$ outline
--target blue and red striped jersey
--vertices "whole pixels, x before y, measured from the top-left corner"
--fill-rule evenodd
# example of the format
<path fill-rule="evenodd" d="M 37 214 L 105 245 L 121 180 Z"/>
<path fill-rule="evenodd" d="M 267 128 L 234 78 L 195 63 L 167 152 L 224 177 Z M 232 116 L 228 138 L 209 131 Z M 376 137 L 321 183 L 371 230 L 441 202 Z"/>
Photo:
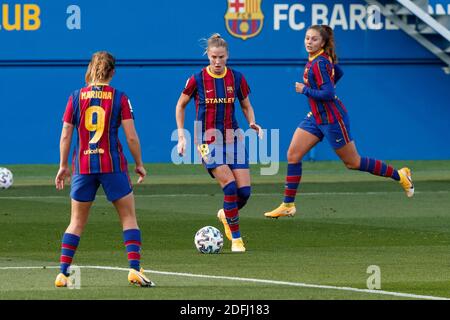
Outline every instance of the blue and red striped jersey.
<path fill-rule="evenodd" d="M 304 69 L 303 77 L 303 81 L 306 86 L 303 92 L 308 98 L 311 111 L 316 120 L 317 124 L 330 124 L 342 119 L 347 112 L 346 108 L 336 95 L 334 89 L 335 87 L 335 67 L 331 59 L 322 50 L 314 57 L 310 58 Z M 339 76 L 336 80 L 338 80 L 342 74 L 340 70 Z"/>
<path fill-rule="evenodd" d="M 209 71 L 208 67 L 206 67 L 189 78 L 183 91 L 183 93 L 191 97 L 194 96 L 196 108 L 196 121 L 201 121 L 202 125 L 202 142 L 211 143 L 215 141 L 214 130 L 220 131 L 225 139 L 227 139 L 227 130 L 235 130 L 239 128 L 235 115 L 235 104 L 236 98 L 241 101 L 247 98 L 250 92 L 250 89 L 246 80 L 242 73 L 226 67 L 222 75 L 217 75 Z M 195 142 L 199 138 L 196 131 L 196 135 Z"/>
<path fill-rule="evenodd" d="M 132 108 L 129 99 L 125 94 L 108 85 L 97 85 L 85 87 L 75 91 L 70 95 L 63 118 L 63 121 L 74 125 L 77 130 L 77 138 L 72 161 L 73 174 L 87 174 L 102 173 L 123 172 L 127 171 L 127 161 L 124 155 L 121 143 L 118 138 L 118 131 L 122 120 L 130 119 L 134 119 Z"/>

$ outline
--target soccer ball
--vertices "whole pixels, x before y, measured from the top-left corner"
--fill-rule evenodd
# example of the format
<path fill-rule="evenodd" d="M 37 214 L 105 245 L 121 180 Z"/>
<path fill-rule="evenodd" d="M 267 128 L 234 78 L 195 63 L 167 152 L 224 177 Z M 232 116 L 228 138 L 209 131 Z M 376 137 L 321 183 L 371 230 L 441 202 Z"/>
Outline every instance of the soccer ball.
<path fill-rule="evenodd" d="M 197 231 L 194 238 L 194 243 L 197 249 L 201 253 L 219 253 L 223 246 L 223 236 L 221 232 L 216 228 L 212 226 L 206 226 Z"/>
<path fill-rule="evenodd" d="M 0 167 L 0 189 L 8 189 L 13 183 L 13 176 L 12 172 L 8 169 L 6 168 Z"/>

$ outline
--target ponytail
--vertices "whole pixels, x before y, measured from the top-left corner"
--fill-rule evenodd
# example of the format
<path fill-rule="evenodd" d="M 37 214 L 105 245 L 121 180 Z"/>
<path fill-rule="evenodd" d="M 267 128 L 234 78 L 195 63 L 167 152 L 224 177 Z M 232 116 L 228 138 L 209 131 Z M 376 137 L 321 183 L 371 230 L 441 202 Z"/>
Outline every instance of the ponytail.
<path fill-rule="evenodd" d="M 85 77 L 86 84 L 94 83 L 104 81 L 109 79 L 112 77 L 115 66 L 115 58 L 109 53 L 105 51 L 101 51 L 94 53 L 89 64 L 86 72 Z"/>
<path fill-rule="evenodd" d="M 334 33 L 332 28 L 330 26 L 326 25 L 322 25 L 323 30 L 327 33 L 328 39 L 324 45 L 324 49 L 327 55 L 332 59 L 333 63 L 337 63 L 338 58 L 337 57 L 335 47 Z"/>

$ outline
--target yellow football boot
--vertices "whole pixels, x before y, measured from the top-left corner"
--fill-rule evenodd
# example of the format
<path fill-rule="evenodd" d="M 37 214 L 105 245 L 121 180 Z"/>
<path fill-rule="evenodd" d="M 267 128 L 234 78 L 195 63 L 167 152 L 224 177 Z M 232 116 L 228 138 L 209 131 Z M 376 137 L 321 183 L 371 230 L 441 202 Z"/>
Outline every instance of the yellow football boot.
<path fill-rule="evenodd" d="M 62 273 L 59 273 L 56 278 L 55 283 L 55 287 L 66 287 L 71 285 L 71 283 L 70 278 Z"/>
<path fill-rule="evenodd" d="M 236 239 L 232 239 L 232 243 L 231 250 L 233 252 L 244 252 L 246 251 L 242 238 L 238 238 Z"/>
<path fill-rule="evenodd" d="M 232 234 L 229 226 L 223 209 L 220 209 L 217 214 L 217 217 L 224 227 L 224 232 L 228 240 L 232 241 Z"/>
<path fill-rule="evenodd" d="M 156 285 L 144 275 L 144 270 L 142 267 L 139 272 L 134 269 L 130 269 L 128 276 L 128 280 L 130 284 L 133 284 L 137 286 L 144 287 L 153 287 Z"/>
<path fill-rule="evenodd" d="M 398 170 L 398 172 L 400 177 L 400 181 L 399 182 L 403 188 L 407 196 L 408 197 L 412 197 L 414 194 L 414 185 L 412 181 L 411 175 L 411 171 L 409 168 L 405 167 Z"/>
<path fill-rule="evenodd" d="M 280 206 L 272 211 L 264 213 L 264 216 L 270 218 L 288 217 L 292 217 L 294 216 L 296 212 L 295 203 L 285 203 L 283 202 Z"/>

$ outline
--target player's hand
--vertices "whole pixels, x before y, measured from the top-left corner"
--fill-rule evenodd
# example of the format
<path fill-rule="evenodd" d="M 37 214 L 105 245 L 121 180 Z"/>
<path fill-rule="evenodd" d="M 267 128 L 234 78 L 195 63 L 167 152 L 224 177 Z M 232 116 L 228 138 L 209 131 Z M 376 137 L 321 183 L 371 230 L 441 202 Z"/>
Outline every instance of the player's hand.
<path fill-rule="evenodd" d="M 180 156 L 183 156 L 186 148 L 186 140 L 184 136 L 181 136 L 178 138 L 177 151 Z"/>
<path fill-rule="evenodd" d="M 303 93 L 303 92 L 305 85 L 302 83 L 296 82 L 295 85 L 295 89 L 297 93 Z"/>
<path fill-rule="evenodd" d="M 60 167 L 57 174 L 55 179 L 55 183 L 56 189 L 61 190 L 64 188 L 64 184 L 66 177 L 67 179 L 69 184 L 70 180 L 70 170 L 68 167 L 64 166 L 60 166 Z"/>
<path fill-rule="evenodd" d="M 140 184 L 144 181 L 144 179 L 147 174 L 146 169 L 142 166 L 136 166 L 135 171 L 139 176 L 137 183 Z"/>
<path fill-rule="evenodd" d="M 254 123 L 250 123 L 249 126 L 257 132 L 259 138 L 262 139 L 263 139 L 264 133 L 263 129 L 258 124 Z"/>

